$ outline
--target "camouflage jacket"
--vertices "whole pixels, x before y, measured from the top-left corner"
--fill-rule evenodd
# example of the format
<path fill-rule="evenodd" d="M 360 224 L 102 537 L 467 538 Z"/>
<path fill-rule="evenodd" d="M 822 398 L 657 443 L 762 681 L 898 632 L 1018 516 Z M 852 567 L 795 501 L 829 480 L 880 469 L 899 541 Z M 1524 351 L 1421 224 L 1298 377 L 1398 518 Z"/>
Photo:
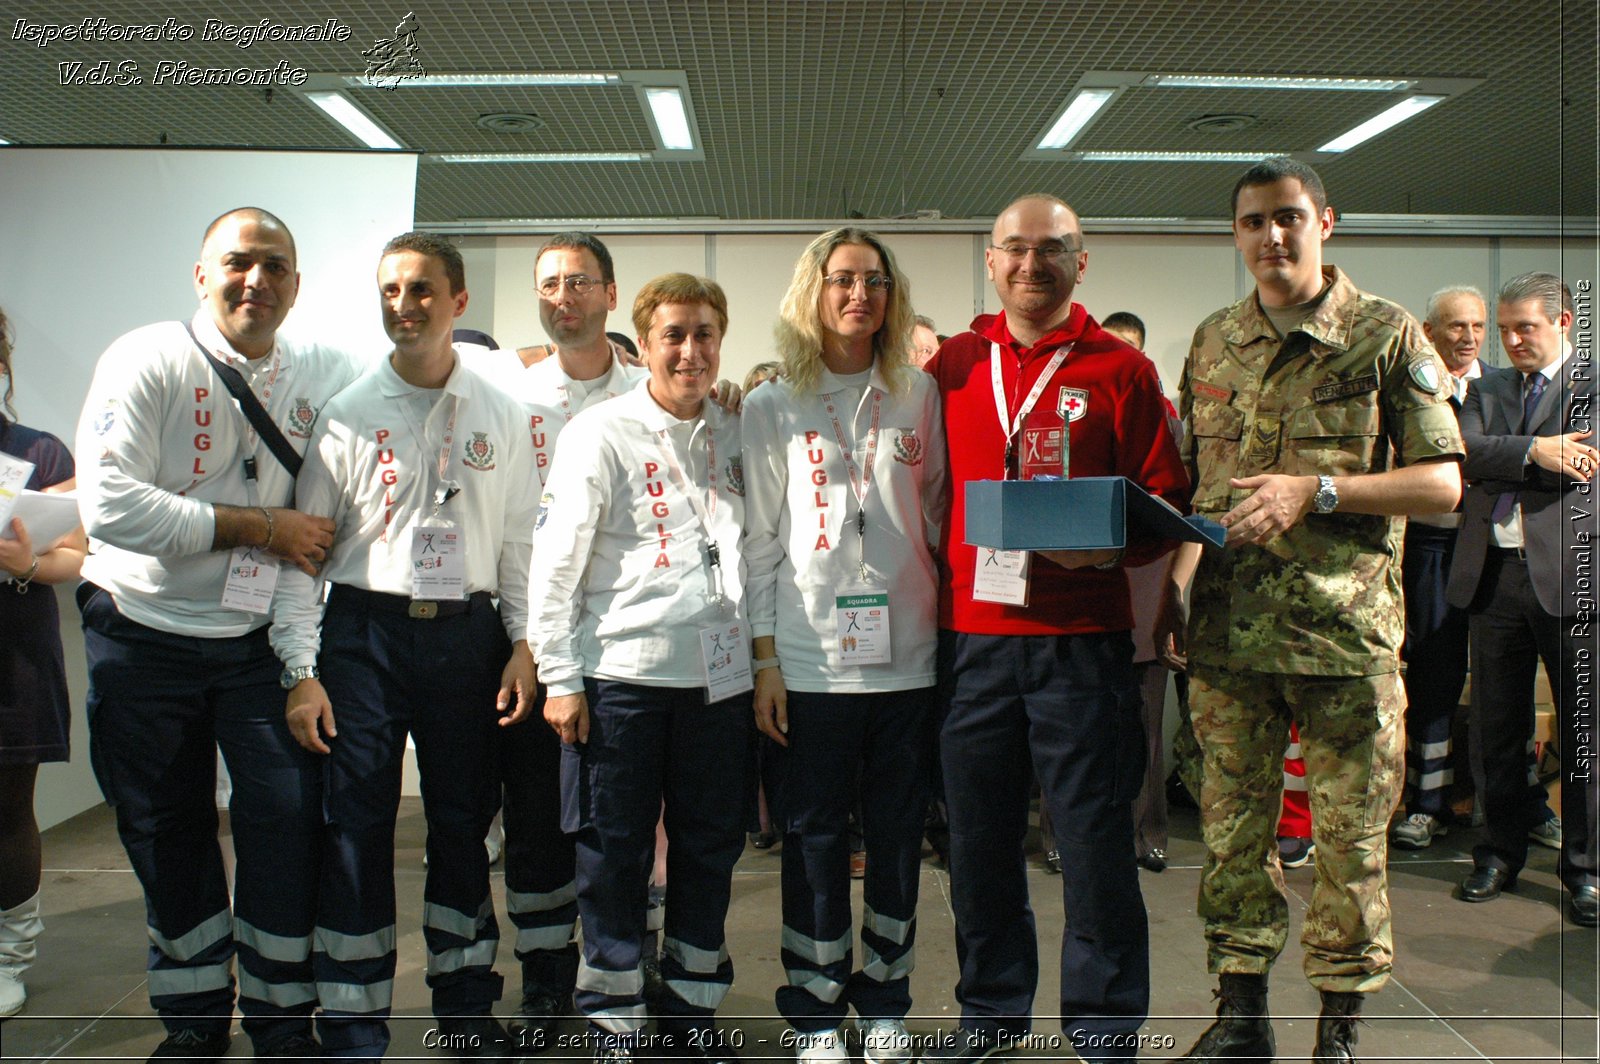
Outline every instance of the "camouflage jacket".
<path fill-rule="evenodd" d="M 1180 386 L 1182 412 L 1188 425 L 1182 450 L 1194 485 L 1193 512 L 1217 519 L 1251 493 L 1229 487 L 1229 479 L 1266 473 L 1350 475 L 1377 473 L 1418 460 L 1464 453 L 1444 368 L 1413 317 L 1396 304 L 1359 291 L 1336 267 L 1323 267 L 1333 286 L 1311 316 L 1285 340 L 1280 339 L 1254 294 L 1202 322 L 1195 334 Z M 1195 578 L 1188 636 L 1189 660 L 1206 666 L 1311 675 L 1370 675 L 1396 670 L 1404 626 L 1398 563 L 1405 519 L 1337 512 L 1312 514 L 1266 545 L 1206 551 Z"/>

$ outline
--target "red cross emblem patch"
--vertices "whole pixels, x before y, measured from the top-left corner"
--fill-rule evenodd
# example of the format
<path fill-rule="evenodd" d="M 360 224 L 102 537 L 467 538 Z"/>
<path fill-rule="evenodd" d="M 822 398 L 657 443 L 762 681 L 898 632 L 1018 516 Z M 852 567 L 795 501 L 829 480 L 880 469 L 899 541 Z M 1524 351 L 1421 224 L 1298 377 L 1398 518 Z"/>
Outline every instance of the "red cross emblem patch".
<path fill-rule="evenodd" d="M 1062 387 L 1058 393 L 1057 411 L 1063 417 L 1064 421 L 1070 423 L 1080 419 L 1087 413 L 1088 395 L 1087 390 Z"/>

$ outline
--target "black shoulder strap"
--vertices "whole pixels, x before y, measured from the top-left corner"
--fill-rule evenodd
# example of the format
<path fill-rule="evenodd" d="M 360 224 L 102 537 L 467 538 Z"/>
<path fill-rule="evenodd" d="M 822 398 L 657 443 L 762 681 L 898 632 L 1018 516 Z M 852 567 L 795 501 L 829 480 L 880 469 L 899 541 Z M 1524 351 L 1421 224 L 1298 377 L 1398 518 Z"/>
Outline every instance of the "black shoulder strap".
<path fill-rule="evenodd" d="M 189 323 L 185 321 L 183 325 L 195 345 L 210 363 L 251 424 L 277 460 L 295 479 L 304 461 L 278 427 L 238 371 L 214 356 L 198 339 Z"/>

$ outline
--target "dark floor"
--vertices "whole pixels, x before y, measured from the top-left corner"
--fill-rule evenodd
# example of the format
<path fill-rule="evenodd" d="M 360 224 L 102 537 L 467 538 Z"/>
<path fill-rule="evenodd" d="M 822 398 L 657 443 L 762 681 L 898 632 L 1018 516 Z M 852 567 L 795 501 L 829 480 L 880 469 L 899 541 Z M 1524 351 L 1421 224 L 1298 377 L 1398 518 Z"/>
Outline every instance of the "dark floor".
<path fill-rule="evenodd" d="M 1597 934 L 1566 922 L 1553 851 L 1535 847 L 1516 890 L 1489 904 L 1468 906 L 1450 895 L 1467 868 L 1474 831 L 1459 829 L 1426 851 L 1391 855 L 1391 896 L 1398 953 L 1394 978 L 1383 994 L 1369 998 L 1359 1049 L 1365 1061 L 1595 1061 L 1597 1054 Z M 143 1058 L 161 1038 L 161 1026 L 150 1014 L 141 970 L 146 946 L 142 903 L 107 810 L 100 806 L 46 833 L 43 890 L 47 926 L 29 982 L 27 1011 L 0 1027 L 0 1052 L 7 1059 Z M 1139 873 L 1151 921 L 1153 998 L 1143 1057 L 1162 1060 L 1185 1049 L 1205 1025 L 1213 1007 L 1194 902 L 1202 853 L 1192 812 L 1177 812 L 1171 848 L 1172 867 L 1163 874 Z M 728 938 L 739 976 L 721 1012 L 723 1030 L 742 1042 L 744 1058 L 791 1057 L 778 1039 L 784 1025 L 773 1019 L 772 991 L 783 976 L 778 958 L 779 852 L 748 849 L 737 868 Z M 432 1059 L 420 926 L 423 823 L 418 799 L 404 800 L 397 852 L 401 937 L 392 1058 Z M 928 1034 L 955 1026 L 955 957 L 948 877 L 929 856 L 922 880 L 913 1033 Z M 1303 978 L 1297 937 L 1314 873 L 1309 867 L 1288 872 L 1294 925 L 1272 987 L 1272 1003 L 1281 1061 L 1309 1058 L 1318 999 Z M 1055 951 L 1063 923 L 1057 881 L 1035 861 L 1031 872 L 1045 957 L 1038 1007 L 1048 1011 L 1056 998 Z M 1020 1055 L 1075 1060 L 1051 1022 L 1040 1020 L 1035 1047 Z M 231 1055 L 249 1056 L 249 1040 L 237 1036 Z M 569 1020 L 561 1030 L 576 1034 L 582 1026 Z"/>

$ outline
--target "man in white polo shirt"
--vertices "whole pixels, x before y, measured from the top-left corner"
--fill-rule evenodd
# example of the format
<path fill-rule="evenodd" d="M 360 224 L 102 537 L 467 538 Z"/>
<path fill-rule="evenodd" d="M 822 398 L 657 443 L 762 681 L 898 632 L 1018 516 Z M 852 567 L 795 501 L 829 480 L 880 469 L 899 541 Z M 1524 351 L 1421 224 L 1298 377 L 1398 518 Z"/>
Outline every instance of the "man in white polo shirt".
<path fill-rule="evenodd" d="M 272 634 L 281 657 L 301 677 L 288 699 L 289 728 L 305 748 L 327 755 L 327 836 L 314 959 L 323 1012 L 320 1028 L 325 1055 L 379 1056 L 386 1048 L 395 963 L 393 839 L 406 734 L 414 737 L 428 829 L 423 937 L 440 1043 L 462 1058 L 514 1056 L 509 1038 L 490 1013 L 502 990 L 493 966 L 499 935 L 489 891 L 485 833 L 498 807 L 497 727 L 521 722 L 534 705 L 534 665 L 525 640 L 528 566 L 536 504 L 534 459 L 523 411 L 483 378 L 462 368 L 449 340 L 468 299 L 460 253 L 440 237 L 408 232 L 387 243 L 377 270 L 384 325 L 395 347 L 327 409 L 299 484 L 298 505 L 335 521 L 334 545 L 321 579 L 330 588 L 319 634 L 317 583 L 297 576 Z"/>
<path fill-rule="evenodd" d="M 193 275 L 201 306 L 190 321 L 151 324 L 116 339 L 97 366 L 77 434 L 79 497 L 84 526 L 95 541 L 78 595 L 88 660 L 91 761 L 145 895 L 149 928 L 148 991 L 168 1031 L 155 1056 L 212 1059 L 226 1055 L 234 1000 L 233 963 L 237 963 L 242 1021 L 258 1056 L 315 1056 L 309 1015 L 316 1002 L 310 959 L 321 815 L 320 767 L 290 739 L 283 721 L 279 663 L 267 641 L 267 621 L 281 598 L 280 575 L 320 563 L 331 540 L 332 523 L 292 510 L 294 473 L 324 403 L 356 375 L 357 365 L 342 352 L 278 334 L 300 288 L 293 237 L 280 219 L 259 208 L 239 208 L 219 216 L 207 229 Z M 218 747 L 234 780 L 230 809 L 236 867 L 232 910 L 213 797 Z M 261 410 L 264 435 L 230 395 L 227 376 Z"/>

